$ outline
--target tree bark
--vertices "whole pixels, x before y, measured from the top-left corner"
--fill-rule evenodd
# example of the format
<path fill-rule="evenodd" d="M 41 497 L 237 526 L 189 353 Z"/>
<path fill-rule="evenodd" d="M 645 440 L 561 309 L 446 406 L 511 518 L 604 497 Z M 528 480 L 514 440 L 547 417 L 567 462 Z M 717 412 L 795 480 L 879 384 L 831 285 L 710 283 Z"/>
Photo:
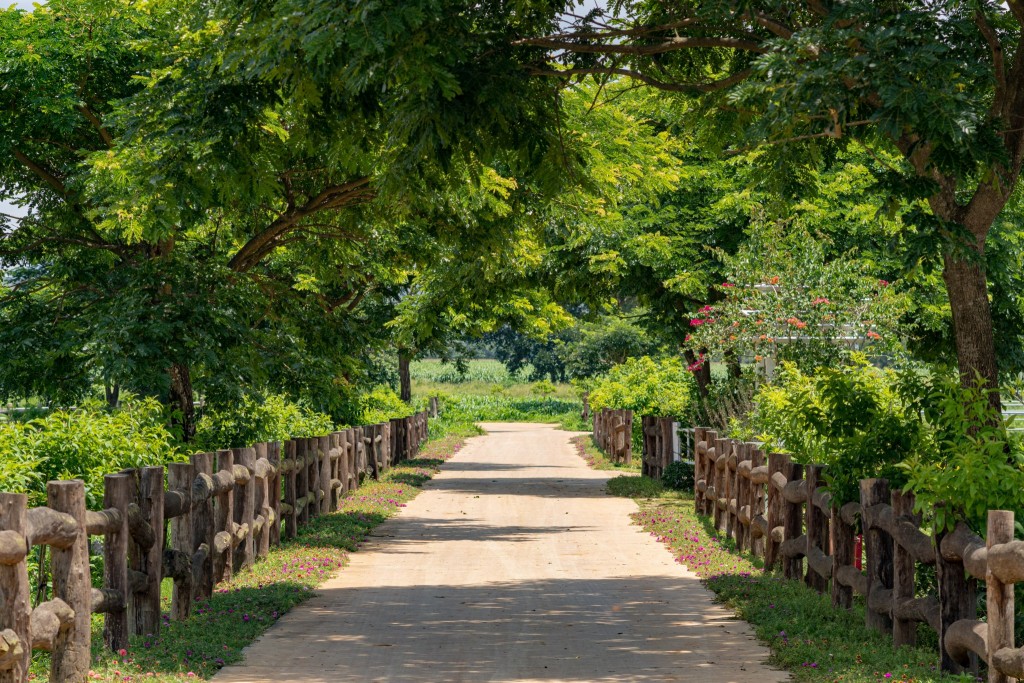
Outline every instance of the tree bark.
<path fill-rule="evenodd" d="M 113 408 L 117 408 L 119 405 L 120 387 L 119 383 L 107 383 L 105 386 L 105 396 L 108 407 Z"/>
<path fill-rule="evenodd" d="M 409 404 L 411 401 L 411 388 L 410 365 L 410 356 L 404 351 L 399 351 L 400 399 Z"/>
<path fill-rule="evenodd" d="M 710 362 L 707 358 L 705 350 L 705 362 L 697 369 L 693 372 L 701 398 L 708 398 L 711 381 L 711 371 Z M 692 350 L 686 349 L 684 354 L 688 364 L 692 366 L 698 361 L 697 357 Z"/>
<path fill-rule="evenodd" d="M 168 371 L 171 382 L 169 404 L 173 411 L 172 424 L 180 428 L 183 442 L 188 443 L 194 438 L 196 429 L 194 399 L 189 366 L 182 364 L 173 364 Z"/>
<path fill-rule="evenodd" d="M 944 258 L 943 277 L 950 303 L 961 383 L 965 386 L 973 386 L 979 376 L 984 382 L 989 390 L 989 403 L 997 413 L 1001 413 L 997 362 L 991 311 L 988 294 L 985 270 L 981 262 L 975 262 L 954 254 L 947 254 Z"/>

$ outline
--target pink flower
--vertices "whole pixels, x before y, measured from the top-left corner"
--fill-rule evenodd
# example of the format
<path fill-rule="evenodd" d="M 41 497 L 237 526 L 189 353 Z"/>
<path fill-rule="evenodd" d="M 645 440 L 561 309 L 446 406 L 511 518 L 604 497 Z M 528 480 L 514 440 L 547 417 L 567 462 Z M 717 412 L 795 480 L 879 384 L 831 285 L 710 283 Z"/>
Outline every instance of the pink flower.
<path fill-rule="evenodd" d="M 723 282 L 720 286 L 727 288 L 735 287 L 735 284 L 727 282 Z"/>
<path fill-rule="evenodd" d="M 706 322 L 704 319 L 695 318 L 690 320 L 690 325 L 693 327 L 698 327 Z"/>
<path fill-rule="evenodd" d="M 883 287 L 887 287 L 890 283 L 884 279 L 880 279 L 878 282 L 879 286 Z"/>
<path fill-rule="evenodd" d="M 828 304 L 830 303 L 829 299 L 822 297 L 818 297 L 812 301 L 812 304 L 815 305 Z"/>

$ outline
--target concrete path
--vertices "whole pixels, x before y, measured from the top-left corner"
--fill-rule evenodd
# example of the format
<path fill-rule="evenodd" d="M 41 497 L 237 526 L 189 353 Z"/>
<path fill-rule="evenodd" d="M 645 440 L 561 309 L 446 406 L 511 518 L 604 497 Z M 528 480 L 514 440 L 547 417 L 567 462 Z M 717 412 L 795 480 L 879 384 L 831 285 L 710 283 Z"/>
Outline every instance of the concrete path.
<path fill-rule="evenodd" d="M 243 663 L 223 669 L 214 680 L 224 683 L 350 681 L 637 681 L 770 682 L 789 680 L 787 675 L 762 664 L 769 653 L 751 637 L 749 627 L 712 601 L 711 594 L 654 539 L 630 523 L 629 514 L 637 508 L 632 501 L 605 495 L 605 480 L 615 474 L 590 470 L 569 445 L 572 434 L 541 425 L 487 424 L 488 436 L 473 439 L 402 513 L 378 528 L 372 540 L 310 601 L 284 617 L 247 651 Z"/>

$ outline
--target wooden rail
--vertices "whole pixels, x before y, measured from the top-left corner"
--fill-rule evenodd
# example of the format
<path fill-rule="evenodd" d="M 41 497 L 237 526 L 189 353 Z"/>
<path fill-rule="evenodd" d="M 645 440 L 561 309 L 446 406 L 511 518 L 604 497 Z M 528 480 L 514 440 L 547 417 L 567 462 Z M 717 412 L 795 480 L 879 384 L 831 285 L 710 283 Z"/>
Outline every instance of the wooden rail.
<path fill-rule="evenodd" d="M 641 473 L 652 478 L 660 479 L 668 465 L 673 462 L 674 452 L 674 429 L 675 423 L 673 418 L 642 416 L 642 456 Z"/>
<path fill-rule="evenodd" d="M 803 465 L 780 453 L 763 454 L 758 444 L 720 438 L 715 431 L 697 427 L 695 431 L 695 506 L 697 513 L 711 517 L 715 527 L 736 541 L 737 547 L 763 557 L 766 572 L 780 567 L 785 578 L 803 581 L 818 592 L 830 594 L 834 607 L 850 609 L 855 594 L 865 597 L 865 625 L 891 635 L 896 646 L 915 644 L 917 625 L 922 622 L 940 635 L 940 669 L 955 672 L 978 670 L 979 661 L 987 663 L 990 683 L 1002 683 L 1024 676 L 1024 648 L 1013 648 L 1013 584 L 1024 580 L 1024 541 L 1013 541 L 1013 512 L 989 511 L 987 539 L 983 540 L 960 522 L 952 533 L 921 529 L 921 516 L 914 513 L 914 495 L 892 490 L 884 479 L 867 479 L 860 482 L 859 499 L 837 507 L 824 487 L 825 467 L 815 464 Z M 937 590 L 933 595 L 917 596 L 914 579 L 917 565 L 936 566 Z M 986 582 L 988 614 L 986 622 L 976 620 L 976 582 Z M 857 567 L 854 538 L 862 533 L 866 559 L 863 569 Z"/>
<path fill-rule="evenodd" d="M 309 519 L 338 510 L 342 497 L 369 476 L 375 478 L 396 463 L 414 457 L 427 437 L 428 413 L 314 437 L 192 455 L 189 463 L 172 463 L 164 467 L 145 467 L 104 476 L 104 510 L 87 511 L 82 480 L 48 482 L 46 507 L 28 508 L 26 494 L 0 493 L 0 683 L 27 682 L 32 649 L 52 652 L 50 681 L 85 682 L 89 670 L 91 613 L 104 614 L 103 643 L 114 652 L 127 647 L 130 635 L 159 634 L 161 624 L 160 587 L 163 578 L 173 578 L 171 619 L 187 619 L 195 601 L 208 599 L 216 585 L 267 555 L 284 538 L 292 538 Z M 53 598 L 32 607 L 26 559 L 33 546 L 49 546 Z M 103 587 L 91 587 L 89 536 L 103 536 Z"/>
<path fill-rule="evenodd" d="M 605 408 L 593 413 L 593 428 L 594 440 L 613 462 L 629 464 L 632 460 L 632 440 L 633 412 L 629 410 L 616 410 Z"/>

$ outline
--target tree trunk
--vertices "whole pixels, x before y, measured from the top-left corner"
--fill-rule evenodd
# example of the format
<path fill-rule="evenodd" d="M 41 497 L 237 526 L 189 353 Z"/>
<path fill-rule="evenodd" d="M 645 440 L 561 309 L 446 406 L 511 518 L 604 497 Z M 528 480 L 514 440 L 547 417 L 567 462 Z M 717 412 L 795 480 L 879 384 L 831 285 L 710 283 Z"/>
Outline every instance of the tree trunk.
<path fill-rule="evenodd" d="M 954 254 L 947 254 L 944 258 L 943 277 L 950 302 L 960 376 L 963 386 L 973 386 L 979 377 L 984 380 L 986 387 L 990 389 L 989 402 L 994 409 L 1001 412 L 997 364 L 991 312 L 988 296 L 986 275 L 982 263 L 968 261 Z"/>
<path fill-rule="evenodd" d="M 403 351 L 399 351 L 400 399 L 407 403 L 411 403 L 411 388 L 410 365 L 410 357 Z"/>
<path fill-rule="evenodd" d="M 709 394 L 709 390 L 711 382 L 711 369 L 710 362 L 707 358 L 706 351 L 704 351 L 705 361 L 700 367 L 693 371 L 693 374 L 697 383 L 699 393 L 702 398 L 707 398 Z M 688 365 L 692 366 L 698 361 L 697 357 L 692 350 L 687 349 L 684 353 Z"/>
<path fill-rule="evenodd" d="M 173 411 L 172 424 L 180 428 L 183 442 L 188 443 L 194 438 L 196 429 L 194 399 L 189 366 L 182 364 L 173 364 L 168 371 L 171 385 L 169 399 L 169 404 Z"/>
<path fill-rule="evenodd" d="M 108 407 L 113 408 L 117 408 L 119 405 L 120 385 L 116 383 L 111 384 L 106 382 L 104 389 L 105 389 L 105 396 Z"/>
<path fill-rule="evenodd" d="M 729 377 L 733 379 L 740 379 L 742 376 L 742 368 L 739 357 L 737 355 L 734 351 L 729 351 L 724 355 Z"/>

